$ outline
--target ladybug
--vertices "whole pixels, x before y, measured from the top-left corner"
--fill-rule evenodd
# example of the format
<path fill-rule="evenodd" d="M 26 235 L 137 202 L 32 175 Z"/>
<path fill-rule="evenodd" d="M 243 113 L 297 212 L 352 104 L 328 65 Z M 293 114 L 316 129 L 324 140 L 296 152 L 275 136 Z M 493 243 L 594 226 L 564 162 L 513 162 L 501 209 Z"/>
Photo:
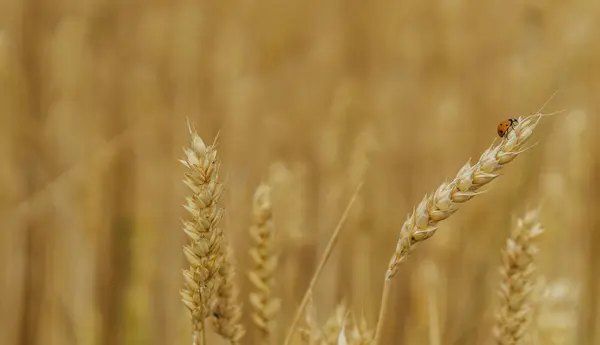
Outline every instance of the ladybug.
<path fill-rule="evenodd" d="M 515 125 L 519 123 L 518 122 L 517 119 L 513 118 L 509 118 L 509 119 L 504 121 L 499 124 L 497 128 L 497 132 L 500 137 L 504 137 L 508 134 L 510 130 L 514 129 Z"/>

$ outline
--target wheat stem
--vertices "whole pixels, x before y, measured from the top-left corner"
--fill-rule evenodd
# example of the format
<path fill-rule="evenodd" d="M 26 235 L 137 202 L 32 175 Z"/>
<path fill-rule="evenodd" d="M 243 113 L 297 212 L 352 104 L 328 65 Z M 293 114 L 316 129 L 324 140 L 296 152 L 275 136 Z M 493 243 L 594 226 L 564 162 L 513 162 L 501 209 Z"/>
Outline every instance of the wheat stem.
<path fill-rule="evenodd" d="M 392 280 L 387 279 L 384 281 L 384 285 L 382 294 L 382 298 L 380 304 L 380 308 L 377 326 L 376 327 L 375 336 L 373 344 L 379 344 L 383 333 L 383 327 L 385 323 L 385 316 L 386 318 L 391 292 L 391 288 Z"/>

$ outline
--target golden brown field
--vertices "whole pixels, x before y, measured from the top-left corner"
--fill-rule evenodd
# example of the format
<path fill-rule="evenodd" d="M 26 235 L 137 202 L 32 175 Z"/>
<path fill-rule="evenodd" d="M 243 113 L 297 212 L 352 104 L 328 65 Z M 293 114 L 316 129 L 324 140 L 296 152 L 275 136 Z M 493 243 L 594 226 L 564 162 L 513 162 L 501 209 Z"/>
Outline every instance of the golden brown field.
<path fill-rule="evenodd" d="M 600 344 L 600 138 L 600 2 L 592 0 L 558 1 L 472 1 L 390 0 L 359 1 L 43 0 L 0 0 L 0 345 L 192 344 L 192 328 L 204 323 L 206 330 L 195 342 L 207 345 L 230 344 L 211 327 L 216 319 L 227 334 L 237 310 L 221 303 L 203 307 L 210 317 L 194 324 L 180 294 L 184 284 L 183 269 L 198 270 L 211 261 L 219 296 L 231 296 L 227 287 L 238 287 L 242 314 L 234 333 L 244 328 L 241 345 L 284 345 L 295 314 L 332 235 L 358 185 L 363 184 L 339 229 L 339 236 L 301 315 L 293 344 L 345 344 L 339 337 L 342 321 L 350 345 Z M 193 191 L 182 182 L 188 169 L 180 163 L 191 146 L 187 117 L 207 146 L 216 140 L 224 215 L 219 223 L 214 204 L 198 206 L 219 191 L 213 182 L 203 185 L 189 213 L 183 206 Z M 495 133 L 498 122 L 535 113 L 558 90 L 543 112 L 568 111 L 541 120 L 524 146 L 508 144 L 527 135 L 523 122 L 503 141 Z M 187 220 L 192 233 L 204 222 L 191 220 L 190 213 L 216 220 L 206 228 L 223 230 L 219 247 L 182 249 L 191 241 L 180 220 Z M 497 171 L 487 171 L 479 157 L 494 142 L 501 149 L 491 159 L 534 146 Z M 386 282 L 385 314 L 379 311 L 390 258 L 396 275 Z M 380 314 L 384 314 L 379 344 L 372 341 Z M 198 284 L 198 271 L 188 276 L 187 288 Z M 197 140 L 194 155 L 209 157 Z M 486 191 L 461 204 L 456 200 Z M 232 249 L 231 261 L 223 258 L 227 248 Z"/>

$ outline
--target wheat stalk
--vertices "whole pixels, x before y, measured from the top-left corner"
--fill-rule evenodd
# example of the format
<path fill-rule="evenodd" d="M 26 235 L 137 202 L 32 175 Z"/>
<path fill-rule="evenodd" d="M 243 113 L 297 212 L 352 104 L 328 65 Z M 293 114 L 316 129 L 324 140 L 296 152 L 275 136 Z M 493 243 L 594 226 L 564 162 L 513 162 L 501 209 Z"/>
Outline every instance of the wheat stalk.
<path fill-rule="evenodd" d="M 189 147 L 183 148 L 186 158 L 180 162 L 189 170 L 185 173 L 184 183 L 193 193 L 185 199 L 188 203 L 184 206 L 191 216 L 191 220 L 183 220 L 183 229 L 190 239 L 189 243 L 183 247 L 184 254 L 190 265 L 189 268 L 183 270 L 184 286 L 181 291 L 182 301 L 189 310 L 191 318 L 193 331 L 193 344 L 206 343 L 204 321 L 210 314 L 214 307 L 215 301 L 215 291 L 219 284 L 219 271 L 223 258 L 220 247 L 223 237 L 222 231 L 218 226 L 224 211 L 218 205 L 223 192 L 223 186 L 219 181 L 219 170 L 220 162 L 217 155 L 216 142 L 211 145 L 207 146 L 197 133 L 190 125 L 188 120 L 188 127 L 191 138 Z"/>
<path fill-rule="evenodd" d="M 455 178 L 440 185 L 434 193 L 425 196 L 421 202 L 407 218 L 401 229 L 395 252 L 390 260 L 385 277 L 379 319 L 375 335 L 375 344 L 379 344 L 381 339 L 383 326 L 391 291 L 391 280 L 397 272 L 399 264 L 405 259 L 416 245 L 432 237 L 438 229 L 438 223 L 448 218 L 458 210 L 459 204 L 466 202 L 478 195 L 484 193 L 481 188 L 499 176 L 498 171 L 505 165 L 513 161 L 516 157 L 530 148 L 523 148 L 526 144 L 542 117 L 555 114 L 542 114 L 541 111 L 554 95 L 552 95 L 535 115 L 522 116 L 518 118 L 518 124 L 497 144 L 493 143 L 480 157 L 478 162 L 473 165 L 468 162 L 460 169 Z"/>
<path fill-rule="evenodd" d="M 241 306 L 238 300 L 239 290 L 235 283 L 235 267 L 233 263 L 233 254 L 230 246 L 225 246 L 224 258 L 219 271 L 219 275 L 222 279 L 216 291 L 216 296 L 217 302 L 213 312 L 213 326 L 216 332 L 229 341 L 231 345 L 238 345 L 240 340 L 245 333 L 244 327 L 240 324 L 241 312 Z"/>
<path fill-rule="evenodd" d="M 254 263 L 254 268 L 249 274 L 250 281 L 256 290 L 250 294 L 250 302 L 255 311 L 252 315 L 252 319 L 259 332 L 258 337 L 258 343 L 266 345 L 270 344 L 271 338 L 271 331 L 274 315 L 279 308 L 280 302 L 272 296 L 272 285 L 273 278 L 277 265 L 277 259 L 273 254 L 273 220 L 271 199 L 269 186 L 265 184 L 261 184 L 257 189 L 254 196 L 253 207 L 253 225 L 250 230 L 251 235 L 256 245 L 250 251 L 250 255 Z"/>
<path fill-rule="evenodd" d="M 523 218 L 519 219 L 510 236 L 503 251 L 503 265 L 501 269 L 502 280 L 499 291 L 501 301 L 494 330 L 495 343 L 501 345 L 518 345 L 528 330 L 532 314 L 531 295 L 534 290 L 535 284 L 534 274 L 535 270 L 534 255 L 539 251 L 534 242 L 543 231 L 542 227 L 539 221 L 539 215 L 537 210 L 527 213 Z"/>

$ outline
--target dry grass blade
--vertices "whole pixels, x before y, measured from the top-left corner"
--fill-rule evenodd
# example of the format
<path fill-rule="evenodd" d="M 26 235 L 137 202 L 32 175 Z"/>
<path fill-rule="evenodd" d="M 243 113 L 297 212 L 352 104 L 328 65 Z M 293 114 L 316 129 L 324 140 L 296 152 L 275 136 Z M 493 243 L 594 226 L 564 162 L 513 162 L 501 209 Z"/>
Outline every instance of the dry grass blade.
<path fill-rule="evenodd" d="M 181 293 L 183 303 L 189 310 L 192 322 L 194 344 L 201 340 L 205 345 L 205 333 L 204 320 L 211 314 L 216 302 L 215 295 L 220 279 L 219 272 L 223 258 L 221 247 L 223 236 L 222 230 L 218 226 L 224 211 L 218 205 L 223 192 L 223 186 L 219 181 L 219 161 L 215 144 L 207 146 L 197 133 L 189 126 L 191 141 L 189 147 L 183 149 L 187 158 L 180 162 L 189 170 L 185 175 L 184 182 L 192 192 L 191 196 L 185 198 L 188 204 L 184 206 L 191 216 L 191 220 L 183 220 L 183 229 L 191 241 L 182 249 L 190 265 L 183 273 L 185 283 Z"/>
<path fill-rule="evenodd" d="M 499 293 L 501 297 L 500 307 L 497 316 L 497 320 L 494 330 L 495 344 L 504 345 L 518 344 L 525 335 L 530 324 L 532 313 L 532 305 L 531 300 L 535 285 L 534 275 L 535 271 L 534 255 L 537 253 L 538 249 L 534 242 L 543 231 L 539 219 L 538 210 L 527 213 L 524 218 L 519 219 L 508 240 L 503 253 L 503 265 L 501 269 L 502 279 Z"/>
<path fill-rule="evenodd" d="M 348 218 L 351 209 L 356 200 L 359 193 L 363 186 L 363 182 L 360 182 L 356 188 L 333 233 L 325 249 L 321 259 L 313 275 L 299 307 L 295 314 L 287 334 L 284 344 L 289 345 L 296 329 L 297 324 L 308 301 L 314 287 L 325 265 L 331 254 L 336 243 L 342 228 Z"/>
<path fill-rule="evenodd" d="M 438 223 L 448 218 L 457 211 L 459 205 L 482 193 L 481 188 L 489 183 L 499 176 L 499 170 L 505 165 L 511 162 L 519 155 L 528 150 L 525 146 L 544 114 L 540 113 L 543 107 L 536 114 L 519 117 L 517 125 L 496 145 L 496 139 L 473 166 L 469 161 L 460 169 L 454 178 L 441 184 L 434 193 L 425 196 L 421 202 L 407 218 L 401 229 L 395 252 L 390 260 L 386 274 L 378 324 L 375 337 L 375 344 L 379 344 L 382 334 L 383 325 L 390 293 L 390 280 L 396 274 L 399 265 L 410 253 L 417 244 L 431 238 L 438 229 Z"/>
<path fill-rule="evenodd" d="M 270 192 L 270 187 L 265 184 L 261 184 L 257 189 L 254 196 L 253 209 L 253 224 L 250 230 L 251 236 L 255 243 L 254 247 L 250 251 L 250 256 L 255 265 L 253 270 L 249 274 L 249 278 L 255 290 L 250 295 L 250 302 L 253 308 L 252 319 L 259 332 L 258 339 L 258 344 L 270 344 L 271 338 L 271 332 L 274 315 L 279 309 L 279 300 L 274 298 L 272 294 L 273 277 L 277 266 L 277 259 L 273 253 L 273 219 Z"/>

